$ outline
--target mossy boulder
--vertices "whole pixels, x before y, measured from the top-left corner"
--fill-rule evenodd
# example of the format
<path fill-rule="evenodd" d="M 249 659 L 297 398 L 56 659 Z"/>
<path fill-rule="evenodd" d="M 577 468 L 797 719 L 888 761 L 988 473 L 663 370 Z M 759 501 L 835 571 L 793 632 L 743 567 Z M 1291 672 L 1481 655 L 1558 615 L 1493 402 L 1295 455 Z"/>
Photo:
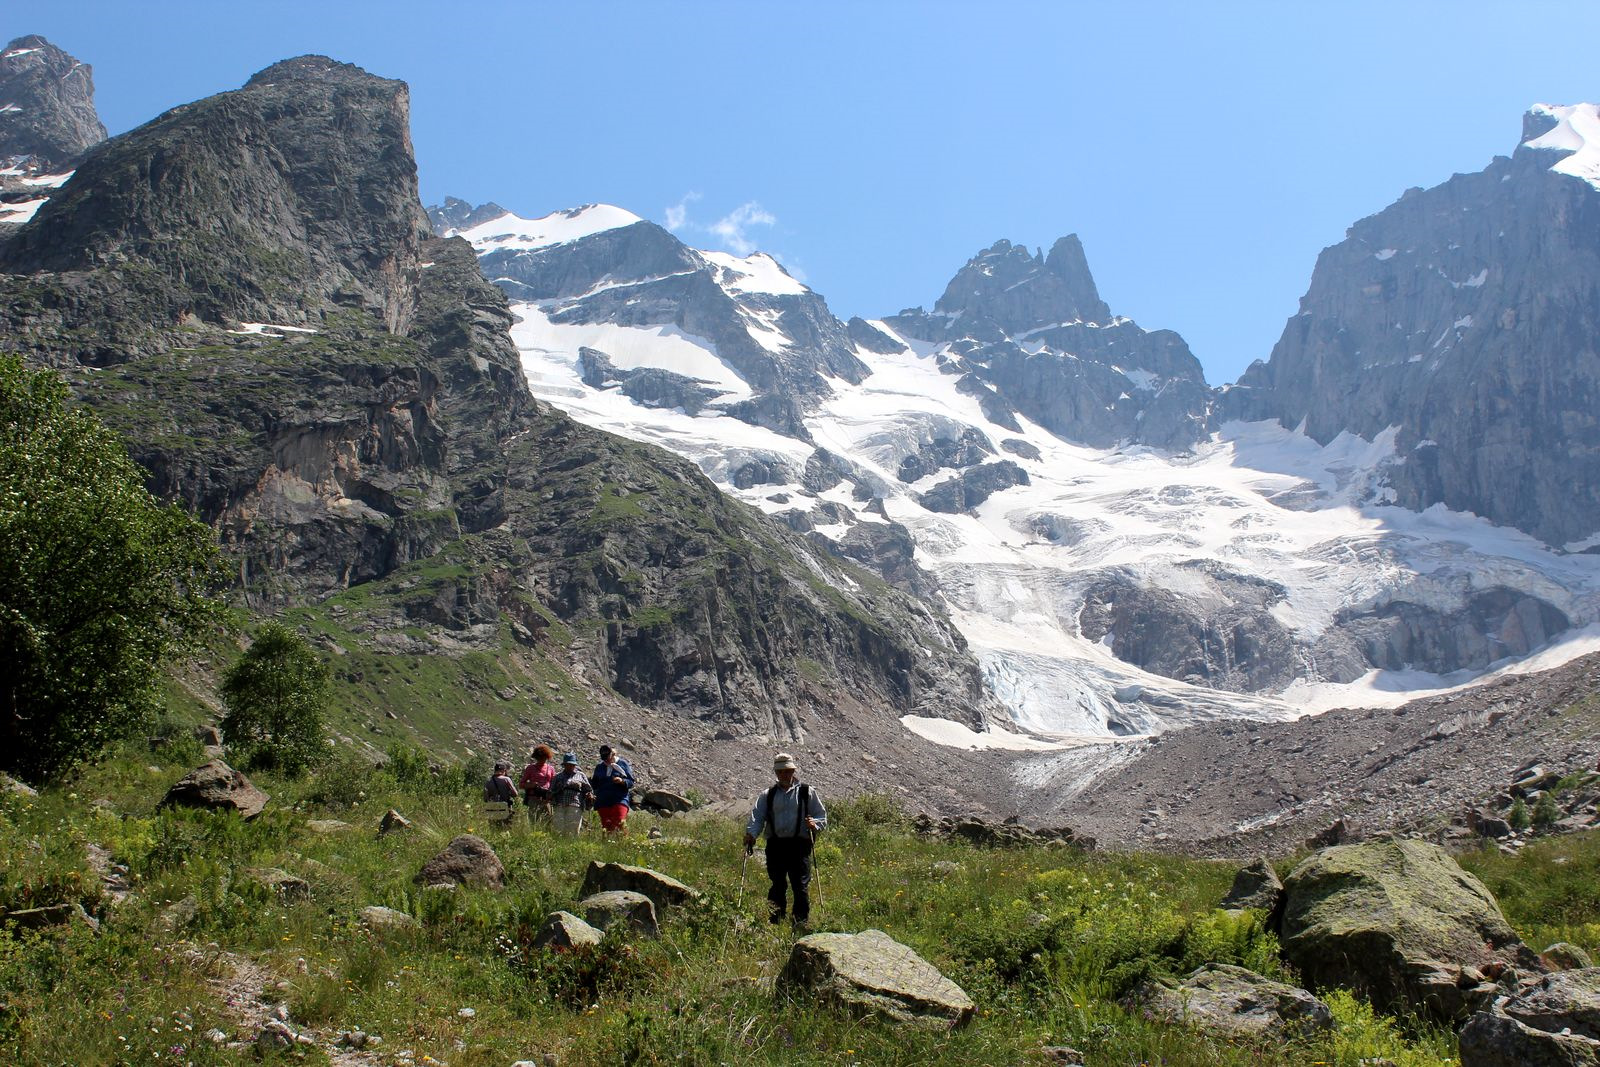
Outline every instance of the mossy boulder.
<path fill-rule="evenodd" d="M 1330 1008 L 1306 990 L 1282 983 L 1235 965 L 1215 964 L 1199 968 L 1182 981 L 1150 981 L 1141 986 L 1130 999 L 1133 1006 L 1150 1017 L 1175 1025 L 1186 1025 L 1223 1038 L 1262 1038 L 1281 1039 L 1333 1029 L 1335 1023 Z"/>
<path fill-rule="evenodd" d="M 1512 967 L 1540 970 L 1536 956 L 1516 937 L 1491 893 L 1438 846 L 1415 840 L 1384 839 L 1324 849 L 1302 862 L 1286 879 L 1281 938 L 1284 956 L 1313 988 L 1349 987 L 1381 1008 L 1410 1011 L 1441 1021 L 1455 1021 L 1491 1001 L 1498 988 L 1485 976 L 1505 974 Z"/>
<path fill-rule="evenodd" d="M 1520 989 L 1517 993 L 1492 1009 L 1474 1015 L 1460 1033 L 1461 1067 L 1582 1067 L 1600 1064 L 1600 969 L 1587 968 L 1558 972 Z"/>
<path fill-rule="evenodd" d="M 814 933 L 796 942 L 776 984 L 779 992 L 789 991 L 836 1005 L 854 1014 L 878 1016 L 899 1024 L 946 1029 L 965 1025 L 973 1016 L 974 1004 L 964 991 L 914 951 L 878 930 L 867 930 L 860 933 Z"/>

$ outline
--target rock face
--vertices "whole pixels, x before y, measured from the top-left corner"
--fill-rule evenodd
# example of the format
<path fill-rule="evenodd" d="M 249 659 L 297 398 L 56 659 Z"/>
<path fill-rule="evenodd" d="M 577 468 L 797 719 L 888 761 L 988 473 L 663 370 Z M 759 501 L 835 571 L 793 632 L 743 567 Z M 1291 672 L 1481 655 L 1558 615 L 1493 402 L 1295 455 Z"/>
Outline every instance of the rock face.
<path fill-rule="evenodd" d="M 645 708 L 725 721 L 740 732 L 799 736 L 804 715 L 825 706 L 909 710 L 928 699 L 977 724 L 988 708 L 976 664 L 940 608 L 879 586 L 847 563 L 725 497 L 688 462 L 578 425 L 533 400 L 508 331 L 513 319 L 503 294 L 485 281 L 466 242 L 432 236 L 417 196 L 405 84 L 311 55 L 273 65 L 236 90 L 174 110 L 97 148 L 31 222 L 0 242 L 0 330 L 30 361 L 56 367 L 129 443 L 157 495 L 180 502 L 216 528 L 232 555 L 245 599 L 254 605 L 313 604 L 362 586 L 349 640 L 384 655 L 534 654 L 587 676 Z M 804 324 L 822 302 L 800 293 L 759 294 L 724 309 L 728 327 L 757 310 Z M 530 279 L 566 299 L 592 283 L 585 257 Z M 775 390 L 790 370 L 820 387 L 824 377 L 750 341 L 751 367 L 770 357 L 768 385 Z M 666 232 L 633 225 L 624 243 L 672 259 L 684 251 Z M 743 278 L 757 266 L 705 261 L 698 267 Z M 572 626 L 573 641 L 557 649 L 547 633 L 554 622 Z M 853 374 L 844 348 L 829 372 Z M 624 314 L 609 304 L 572 315 Z"/>
<path fill-rule="evenodd" d="M 427 862 L 413 880 L 417 884 L 425 886 L 453 883 L 475 888 L 499 889 L 504 886 L 505 870 L 498 856 L 487 842 L 475 835 L 465 834 L 456 837 L 439 853 Z"/>
<path fill-rule="evenodd" d="M 1286 879 L 1281 938 L 1284 956 L 1314 988 L 1349 987 L 1381 1006 L 1410 1010 L 1444 1022 L 1456 1020 L 1489 1002 L 1498 990 L 1484 975 L 1509 965 L 1538 970 L 1537 958 L 1517 939 L 1487 888 L 1456 864 L 1443 849 L 1420 841 L 1391 839 L 1328 848 L 1304 860 Z"/>
<path fill-rule="evenodd" d="M 905 337 L 947 345 L 947 372 L 959 375 L 962 390 L 979 397 L 992 423 L 1016 430 L 1018 413 L 1071 441 L 1103 447 L 1126 441 L 1184 450 L 1208 432 L 1212 397 L 1199 364 L 1178 335 L 1169 331 L 1146 332 L 1127 319 L 1115 316 L 1099 296 L 1078 237 L 1060 238 L 1046 256 L 1002 240 L 975 256 L 954 277 L 930 313 L 914 308 L 884 321 Z"/>
<path fill-rule="evenodd" d="M 580 892 L 584 896 L 613 891 L 625 891 L 646 896 L 659 908 L 685 905 L 700 898 L 700 893 L 674 878 L 646 868 L 626 864 L 590 861 Z"/>
<path fill-rule="evenodd" d="M 1273 916 L 1282 902 L 1284 894 L 1284 886 L 1269 861 L 1262 856 L 1237 872 L 1232 886 L 1220 905 L 1223 909 L 1256 909 Z"/>
<path fill-rule="evenodd" d="M 1461 1067 L 1569 1067 L 1600 1064 L 1600 970 L 1584 969 L 1555 973 L 1517 991 L 1515 995 L 1472 1017 L 1460 1033 Z"/>
<path fill-rule="evenodd" d="M 975 1005 L 962 989 L 910 949 L 878 930 L 867 930 L 858 934 L 826 933 L 808 935 L 795 943 L 789 959 L 777 979 L 777 990 L 792 989 L 798 994 L 829 1002 L 858 1015 L 876 1015 L 901 1024 L 947 1029 L 963 1025 L 971 1019 Z"/>
<path fill-rule="evenodd" d="M 1305 990 L 1275 981 L 1238 966 L 1215 964 L 1200 968 L 1180 982 L 1147 982 L 1130 997 L 1132 1004 L 1149 1016 L 1172 1025 L 1187 1025 L 1219 1037 L 1278 1040 L 1332 1029 L 1335 1024 L 1329 1007 Z"/>
<path fill-rule="evenodd" d="M 1600 530 L 1600 368 L 1600 308 L 1593 296 L 1600 279 L 1600 191 L 1590 178 L 1562 169 L 1575 147 L 1571 109 L 1540 106 L 1526 114 L 1521 143 L 1510 158 L 1498 157 L 1480 173 L 1459 174 L 1433 189 L 1408 191 L 1397 203 L 1351 227 L 1344 241 L 1322 252 L 1305 296 L 1266 363 L 1253 366 L 1226 399 L 1237 414 L 1274 416 L 1325 443 L 1345 430 L 1373 439 L 1397 426 L 1389 480 L 1399 504 L 1419 509 L 1438 502 L 1528 531 L 1555 546 L 1582 541 Z"/>
<path fill-rule="evenodd" d="M 106 129 L 99 119 L 94 103 L 92 69 L 38 35 L 15 38 L 0 54 L 0 166 L 23 165 L 35 172 L 68 169 L 79 157 L 106 138 Z"/>
<path fill-rule="evenodd" d="M 232 768 L 220 759 L 214 759 L 188 773 L 170 788 L 161 802 L 163 806 L 195 807 L 221 811 L 235 811 L 247 818 L 252 818 L 260 813 L 270 799 L 269 795 L 254 786 L 243 773 Z"/>

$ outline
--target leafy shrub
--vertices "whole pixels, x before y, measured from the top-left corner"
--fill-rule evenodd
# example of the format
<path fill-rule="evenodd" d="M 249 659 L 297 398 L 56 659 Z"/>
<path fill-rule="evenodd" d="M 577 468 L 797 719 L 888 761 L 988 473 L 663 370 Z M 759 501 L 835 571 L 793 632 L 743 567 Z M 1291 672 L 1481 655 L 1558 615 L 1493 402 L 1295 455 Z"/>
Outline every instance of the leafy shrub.
<path fill-rule="evenodd" d="M 1532 825 L 1532 819 L 1528 808 L 1523 798 L 1519 796 L 1514 801 L 1507 815 L 1507 821 L 1512 828 L 1519 831 L 1527 830 Z"/>
<path fill-rule="evenodd" d="M 366 799 L 375 771 L 371 760 L 350 749 L 341 749 L 337 754 L 317 768 L 304 795 L 306 800 L 318 805 L 335 809 L 353 807 Z"/>
<path fill-rule="evenodd" d="M 853 797 L 827 800 L 829 827 L 841 832 L 908 832 L 911 821 L 898 801 L 890 795 L 869 793 Z"/>
<path fill-rule="evenodd" d="M 326 758 L 323 715 L 328 679 L 328 668 L 299 634 L 280 623 L 268 623 L 259 630 L 253 644 L 225 674 L 221 688 L 227 711 L 219 725 L 231 759 L 251 768 L 274 768 L 295 775 Z"/>
<path fill-rule="evenodd" d="M 1191 919 L 1180 934 L 1177 970 L 1181 974 L 1188 973 L 1204 965 L 1218 963 L 1238 965 L 1267 976 L 1283 979 L 1287 977 L 1280 959 L 1278 939 L 1265 928 L 1263 917 L 1259 911 L 1233 912 L 1218 910 Z"/>
<path fill-rule="evenodd" d="M 1562 816 L 1562 812 L 1555 799 L 1553 790 L 1545 790 L 1539 797 L 1533 809 L 1531 818 L 1534 826 L 1543 829 L 1553 826 Z"/>

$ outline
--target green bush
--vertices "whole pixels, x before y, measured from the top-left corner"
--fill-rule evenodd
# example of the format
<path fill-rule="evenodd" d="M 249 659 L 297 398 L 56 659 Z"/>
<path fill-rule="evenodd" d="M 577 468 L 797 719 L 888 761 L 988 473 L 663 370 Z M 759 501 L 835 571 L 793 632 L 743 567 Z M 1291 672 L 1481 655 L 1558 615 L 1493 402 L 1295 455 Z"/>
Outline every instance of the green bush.
<path fill-rule="evenodd" d="M 1547 829 L 1559 821 L 1563 814 L 1555 799 L 1553 790 L 1547 790 L 1541 793 L 1533 809 L 1531 818 L 1534 826 L 1543 829 Z"/>
<path fill-rule="evenodd" d="M 1523 798 L 1519 796 L 1514 801 L 1508 812 L 1507 821 L 1512 828 L 1519 831 L 1527 830 L 1532 824 L 1532 819 L 1528 808 Z"/>
<path fill-rule="evenodd" d="M 227 710 L 219 725 L 231 759 L 246 767 L 278 769 L 294 775 L 320 762 L 326 757 L 323 716 L 329 670 L 303 638 L 283 624 L 267 623 L 259 630 L 252 645 L 226 673 L 221 689 Z"/>

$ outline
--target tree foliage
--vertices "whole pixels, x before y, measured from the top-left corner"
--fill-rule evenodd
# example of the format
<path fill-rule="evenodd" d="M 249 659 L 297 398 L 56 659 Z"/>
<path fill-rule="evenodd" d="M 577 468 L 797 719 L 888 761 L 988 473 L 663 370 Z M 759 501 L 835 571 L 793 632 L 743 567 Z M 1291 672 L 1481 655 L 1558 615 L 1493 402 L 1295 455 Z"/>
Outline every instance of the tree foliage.
<path fill-rule="evenodd" d="M 69 407 L 67 386 L 54 372 L 27 370 L 17 356 L 0 355 L 0 662 L 6 665 L 0 687 L 0 767 L 24 779 L 42 781 L 81 761 L 92 759 L 151 720 L 163 661 L 192 643 L 221 609 L 208 594 L 219 578 L 219 553 L 210 530 L 176 506 L 164 506 L 144 488 L 144 471 L 130 459 L 120 437 L 85 409 Z"/>
<path fill-rule="evenodd" d="M 250 768 L 270 767 L 296 774 L 319 761 L 325 754 L 323 714 L 328 680 L 328 669 L 308 643 L 294 631 L 280 623 L 268 623 L 261 628 L 251 646 L 227 672 L 221 688 L 227 711 L 219 725 L 231 760 Z"/>

